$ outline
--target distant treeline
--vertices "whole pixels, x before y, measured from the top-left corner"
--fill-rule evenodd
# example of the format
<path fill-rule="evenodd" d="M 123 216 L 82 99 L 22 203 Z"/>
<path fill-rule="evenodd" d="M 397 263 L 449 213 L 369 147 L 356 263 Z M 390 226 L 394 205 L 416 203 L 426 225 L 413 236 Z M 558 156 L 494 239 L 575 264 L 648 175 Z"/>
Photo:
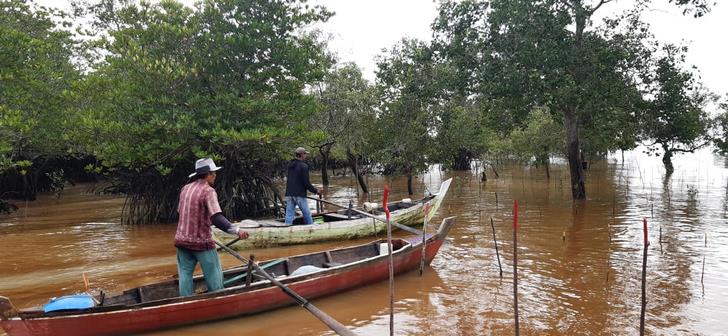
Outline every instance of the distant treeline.
<path fill-rule="evenodd" d="M 582 161 L 644 144 L 662 156 L 668 174 L 672 172 L 671 156 L 713 143 L 725 151 L 726 102 L 700 84 L 696 70 L 684 62 L 688 47 L 657 42 L 641 17 L 650 1 L 640 1 L 632 8 L 596 23 L 593 15 L 612 1 L 546 0 L 441 1 L 432 29 L 432 42 L 404 39 L 378 56 L 375 82 L 366 81 L 356 64 L 338 62 L 313 24 L 328 20 L 334 13 L 303 1 L 235 0 L 199 1 L 193 9 L 173 0 L 156 1 L 106 0 L 76 1 L 68 12 L 20 0 L 7 0 L 0 5 L 0 199 L 34 199 L 37 192 L 62 189 L 64 182 L 102 179 L 109 184 L 105 191 L 127 194 L 123 218 L 126 223 L 161 222 L 175 220 L 177 195 L 198 157 L 212 157 L 223 167 L 217 187 L 225 213 L 234 218 L 280 214 L 281 194 L 272 179 L 283 174 L 294 147 L 308 146 L 327 186 L 332 165 L 350 171 L 366 193 L 365 173 L 404 174 L 410 181 L 434 162 L 455 170 L 470 170 L 472 159 L 489 164 L 495 156 L 548 167 L 549 157 L 562 156 L 569 162 L 573 198 L 586 198 Z M 710 13 L 709 0 L 669 1 L 697 19 Z M 0 200 L 0 211 L 12 211 L 12 205 Z"/>

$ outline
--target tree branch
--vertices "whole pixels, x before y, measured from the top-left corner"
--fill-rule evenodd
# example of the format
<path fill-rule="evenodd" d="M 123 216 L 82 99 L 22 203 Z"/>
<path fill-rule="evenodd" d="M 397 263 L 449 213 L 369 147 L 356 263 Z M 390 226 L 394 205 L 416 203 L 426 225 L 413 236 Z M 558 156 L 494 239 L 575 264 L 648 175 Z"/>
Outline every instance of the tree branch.
<path fill-rule="evenodd" d="M 612 0 L 600 0 L 599 4 L 598 4 L 590 11 L 590 15 L 596 11 L 603 5 L 607 3 L 614 1 Z"/>
<path fill-rule="evenodd" d="M 707 139 L 706 141 L 700 144 L 692 146 L 687 149 L 677 148 L 675 148 L 669 149 L 674 152 L 689 153 L 693 153 L 694 151 L 706 146 L 711 143 Z"/>

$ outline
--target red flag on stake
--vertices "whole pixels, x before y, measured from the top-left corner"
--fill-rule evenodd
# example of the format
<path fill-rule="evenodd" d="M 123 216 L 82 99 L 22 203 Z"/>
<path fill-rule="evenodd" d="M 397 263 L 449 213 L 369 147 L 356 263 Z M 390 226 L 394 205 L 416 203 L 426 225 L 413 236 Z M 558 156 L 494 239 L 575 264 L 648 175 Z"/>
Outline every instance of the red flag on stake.
<path fill-rule="evenodd" d="M 514 208 L 513 212 L 514 218 L 513 226 L 514 230 L 517 230 L 518 224 L 517 225 L 518 219 L 518 201 L 516 200 L 514 200 Z"/>
<path fill-rule="evenodd" d="M 648 239 L 648 235 L 647 222 L 646 218 L 643 218 L 643 222 L 644 240 L 644 246 L 648 246 L 649 244 Z"/>

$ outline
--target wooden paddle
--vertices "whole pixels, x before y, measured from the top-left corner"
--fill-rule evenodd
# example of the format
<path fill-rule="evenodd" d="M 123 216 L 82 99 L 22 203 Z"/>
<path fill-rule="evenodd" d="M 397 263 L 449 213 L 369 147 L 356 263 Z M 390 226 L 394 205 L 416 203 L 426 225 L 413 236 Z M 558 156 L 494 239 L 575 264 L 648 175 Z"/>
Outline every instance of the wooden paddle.
<path fill-rule="evenodd" d="M 345 326 L 316 307 L 309 301 L 298 294 L 277 280 L 256 264 L 247 260 L 229 247 L 216 240 L 215 243 L 234 257 L 244 263 L 252 265 L 257 272 L 277 286 L 285 293 L 291 297 L 295 302 L 306 309 L 310 312 L 335 332 L 340 335 L 347 336 L 353 336 L 357 335 Z"/>
<path fill-rule="evenodd" d="M 310 197 L 306 198 L 312 199 L 328 204 L 339 207 L 344 209 L 348 209 L 364 216 L 378 220 L 384 223 L 387 223 L 387 219 L 353 208 L 350 209 L 348 206 L 344 206 L 333 202 L 322 199 L 318 199 Z M 423 235 L 422 231 L 416 229 L 390 220 L 391 225 L 414 234 Z"/>

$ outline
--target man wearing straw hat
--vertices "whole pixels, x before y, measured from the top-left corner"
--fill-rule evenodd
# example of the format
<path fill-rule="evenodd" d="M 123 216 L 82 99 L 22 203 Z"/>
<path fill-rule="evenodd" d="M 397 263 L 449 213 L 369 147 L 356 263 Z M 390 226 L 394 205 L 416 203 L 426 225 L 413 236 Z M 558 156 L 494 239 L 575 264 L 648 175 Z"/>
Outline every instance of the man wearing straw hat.
<path fill-rule="evenodd" d="M 201 265 L 207 287 L 210 292 L 223 289 L 223 279 L 221 266 L 213 238 L 211 224 L 223 231 L 243 239 L 248 238 L 248 233 L 232 225 L 222 214 L 215 189 L 211 187 L 216 179 L 216 171 L 222 168 L 216 166 L 213 160 L 208 158 L 196 160 L 195 167 L 195 172 L 188 176 L 193 180 L 181 189 L 178 209 L 179 219 L 174 244 L 177 249 L 177 262 L 179 278 L 179 296 L 189 296 L 194 294 L 193 285 L 193 273 L 197 263 Z"/>
<path fill-rule="evenodd" d="M 307 200 L 307 191 L 317 194 L 321 194 L 321 191 L 313 186 L 310 182 L 309 175 L 309 169 L 308 165 L 305 161 L 309 153 L 304 147 L 298 147 L 294 152 L 295 158 L 289 163 L 288 167 L 286 183 L 286 191 L 285 195 L 286 203 L 285 223 L 291 225 L 294 219 L 296 205 L 300 208 L 304 218 L 305 224 L 314 224 Z"/>

